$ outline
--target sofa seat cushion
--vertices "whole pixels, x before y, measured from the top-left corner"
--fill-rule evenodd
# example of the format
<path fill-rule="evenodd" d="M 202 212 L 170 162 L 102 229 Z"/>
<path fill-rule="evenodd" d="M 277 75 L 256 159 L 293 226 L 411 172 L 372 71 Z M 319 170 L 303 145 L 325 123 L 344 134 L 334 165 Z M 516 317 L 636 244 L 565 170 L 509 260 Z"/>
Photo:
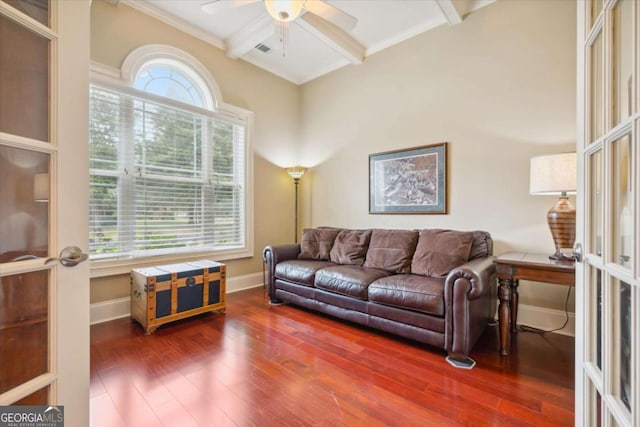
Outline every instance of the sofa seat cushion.
<path fill-rule="evenodd" d="M 286 280 L 295 283 L 308 286 L 314 286 L 314 282 L 316 274 L 321 269 L 336 265 L 327 261 L 303 260 L 289 260 L 277 263 L 275 270 L 275 277 L 279 279 Z"/>
<path fill-rule="evenodd" d="M 400 275 L 395 275 L 379 279 L 369 285 L 368 296 L 370 302 L 373 302 L 426 313 L 439 316 L 444 316 L 445 312 L 444 295 L 445 279 L 428 277 L 409 274 L 404 274 Z"/>
<path fill-rule="evenodd" d="M 317 288 L 365 300 L 367 299 L 367 288 L 369 284 L 376 280 L 391 274 L 383 270 L 347 265 L 343 266 L 334 266 L 325 268 L 317 272 L 315 282 Z"/>

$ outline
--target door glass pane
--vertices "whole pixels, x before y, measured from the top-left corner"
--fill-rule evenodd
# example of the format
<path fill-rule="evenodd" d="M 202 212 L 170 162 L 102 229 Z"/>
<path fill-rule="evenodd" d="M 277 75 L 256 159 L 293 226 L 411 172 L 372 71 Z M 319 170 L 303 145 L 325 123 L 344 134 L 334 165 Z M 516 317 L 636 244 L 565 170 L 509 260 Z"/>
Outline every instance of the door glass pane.
<path fill-rule="evenodd" d="M 613 228 L 614 232 L 613 239 L 613 257 L 612 262 L 619 264 L 630 269 L 633 261 L 632 257 L 633 235 L 633 216 L 631 178 L 631 142 L 630 133 L 623 137 L 615 141 L 612 146 L 612 154 L 613 160 L 612 169 L 613 177 L 612 182 L 613 186 L 612 193 L 613 199 L 612 214 Z"/>
<path fill-rule="evenodd" d="M 632 0 L 620 0 L 616 5 L 614 12 L 614 60 L 613 87 L 615 103 L 614 104 L 614 124 L 617 124 L 626 118 L 630 116 L 632 108 L 632 96 L 633 50 L 633 27 Z"/>
<path fill-rule="evenodd" d="M 48 386 L 41 389 L 13 403 L 13 405 L 27 406 L 36 405 L 49 405 L 49 391 L 50 387 Z"/>
<path fill-rule="evenodd" d="M 614 283 L 614 295 L 615 301 L 614 320 L 614 327 L 615 339 L 613 340 L 617 357 L 617 367 L 619 382 L 614 388 L 615 394 L 626 407 L 631 412 L 631 376 L 632 372 L 631 359 L 632 338 L 631 337 L 631 285 L 622 281 L 616 280 Z"/>
<path fill-rule="evenodd" d="M 49 26 L 49 0 L 1 0 L 46 26 Z"/>
<path fill-rule="evenodd" d="M 604 69 L 603 64 L 603 42 L 602 31 L 600 31 L 590 48 L 590 71 L 591 75 L 590 88 L 589 111 L 590 129 L 590 140 L 594 141 L 602 135 L 604 131 L 604 78 L 603 73 Z"/>
<path fill-rule="evenodd" d="M 0 132 L 2 132 L 49 142 L 49 49 L 50 41 L 22 27 L 4 16 L 0 15 Z"/>
<path fill-rule="evenodd" d="M 49 299 L 48 288 L 48 270 L 0 277 L 0 394 L 12 388 L 47 372 L 48 368 L 48 303 Z"/>
<path fill-rule="evenodd" d="M 595 419 L 595 424 L 597 427 L 601 427 L 603 423 L 602 422 L 602 399 L 600 393 L 596 391 L 596 403 L 595 412 L 596 410 Z"/>
<path fill-rule="evenodd" d="M 590 314 L 591 329 L 593 332 L 593 339 L 589 344 L 588 358 L 590 362 L 595 362 L 598 369 L 602 370 L 602 297 L 603 293 L 602 280 L 602 271 L 594 267 L 590 267 L 589 272 L 589 281 L 588 288 L 591 294 L 589 300 L 591 301 Z"/>
<path fill-rule="evenodd" d="M 48 237 L 49 211 L 48 207 L 49 179 L 49 155 L 22 149 L 4 146 L 0 146 L 0 263 L 20 260 L 29 257 L 43 257 L 48 255 Z"/>
<path fill-rule="evenodd" d="M 589 161 L 589 172 L 590 176 L 589 189 L 589 208 L 590 214 L 589 218 L 591 222 L 590 227 L 590 238 L 589 251 L 599 256 L 602 256 L 602 249 L 603 213 L 602 209 L 603 197 L 602 190 L 603 186 L 602 161 L 602 151 L 600 150 L 591 155 Z"/>

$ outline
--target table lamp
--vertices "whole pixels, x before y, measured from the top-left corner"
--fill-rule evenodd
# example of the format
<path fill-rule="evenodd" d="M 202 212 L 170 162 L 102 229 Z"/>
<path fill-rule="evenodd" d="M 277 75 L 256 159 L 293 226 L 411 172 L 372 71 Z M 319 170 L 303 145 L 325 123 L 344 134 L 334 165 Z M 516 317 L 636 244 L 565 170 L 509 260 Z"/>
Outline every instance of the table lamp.
<path fill-rule="evenodd" d="M 555 260 L 573 259 L 573 247 L 575 239 L 576 221 L 576 211 L 566 194 L 575 194 L 576 186 L 576 152 L 542 155 L 531 158 L 530 167 L 530 194 L 539 195 L 559 195 L 559 201 L 548 211 L 547 220 L 553 239 L 556 252 L 548 258 Z"/>

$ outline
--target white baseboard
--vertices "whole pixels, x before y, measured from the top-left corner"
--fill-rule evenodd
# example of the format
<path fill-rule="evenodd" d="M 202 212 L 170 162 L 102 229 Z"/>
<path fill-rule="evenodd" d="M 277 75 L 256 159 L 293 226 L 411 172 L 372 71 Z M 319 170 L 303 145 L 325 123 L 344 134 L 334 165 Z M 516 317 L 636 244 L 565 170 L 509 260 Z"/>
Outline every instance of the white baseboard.
<path fill-rule="evenodd" d="M 125 297 L 117 299 L 91 304 L 90 309 L 90 323 L 91 325 L 130 316 L 130 297 Z"/>
<path fill-rule="evenodd" d="M 551 309 L 528 305 L 519 304 L 518 311 L 518 324 L 532 327 L 543 330 L 550 330 L 558 328 L 562 326 L 566 319 L 566 315 L 564 311 Z M 575 336 L 575 317 L 574 313 L 569 313 L 569 319 L 564 329 L 554 332 L 562 335 Z"/>
<path fill-rule="evenodd" d="M 227 280 L 227 293 L 232 293 L 253 288 L 258 287 L 263 285 L 263 277 L 262 273 L 255 273 L 226 279 Z"/>
<path fill-rule="evenodd" d="M 112 300 L 91 304 L 90 309 L 90 323 L 91 325 L 105 322 L 116 319 L 130 316 L 130 297 L 125 297 Z M 262 273 L 255 273 L 236 277 L 227 279 L 227 294 L 261 286 L 263 285 L 263 278 Z"/>

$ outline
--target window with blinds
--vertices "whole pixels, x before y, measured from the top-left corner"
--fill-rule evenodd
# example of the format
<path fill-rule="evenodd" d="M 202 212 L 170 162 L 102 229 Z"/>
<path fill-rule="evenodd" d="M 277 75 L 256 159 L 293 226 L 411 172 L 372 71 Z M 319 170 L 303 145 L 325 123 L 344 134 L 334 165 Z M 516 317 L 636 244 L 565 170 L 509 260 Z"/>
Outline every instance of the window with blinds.
<path fill-rule="evenodd" d="M 152 96 L 136 91 L 121 91 L 95 85 L 90 86 L 90 124 L 89 128 L 90 178 L 90 252 L 92 259 L 141 257 L 180 252 L 213 251 L 245 247 L 245 125 L 242 121 L 173 102 L 162 103 L 162 82 L 156 82 Z M 177 84 L 164 85 L 169 97 L 185 102 L 188 98 L 179 96 Z M 199 98 L 191 96 L 196 107 Z M 141 73 L 142 78 L 149 79 L 149 74 Z"/>

